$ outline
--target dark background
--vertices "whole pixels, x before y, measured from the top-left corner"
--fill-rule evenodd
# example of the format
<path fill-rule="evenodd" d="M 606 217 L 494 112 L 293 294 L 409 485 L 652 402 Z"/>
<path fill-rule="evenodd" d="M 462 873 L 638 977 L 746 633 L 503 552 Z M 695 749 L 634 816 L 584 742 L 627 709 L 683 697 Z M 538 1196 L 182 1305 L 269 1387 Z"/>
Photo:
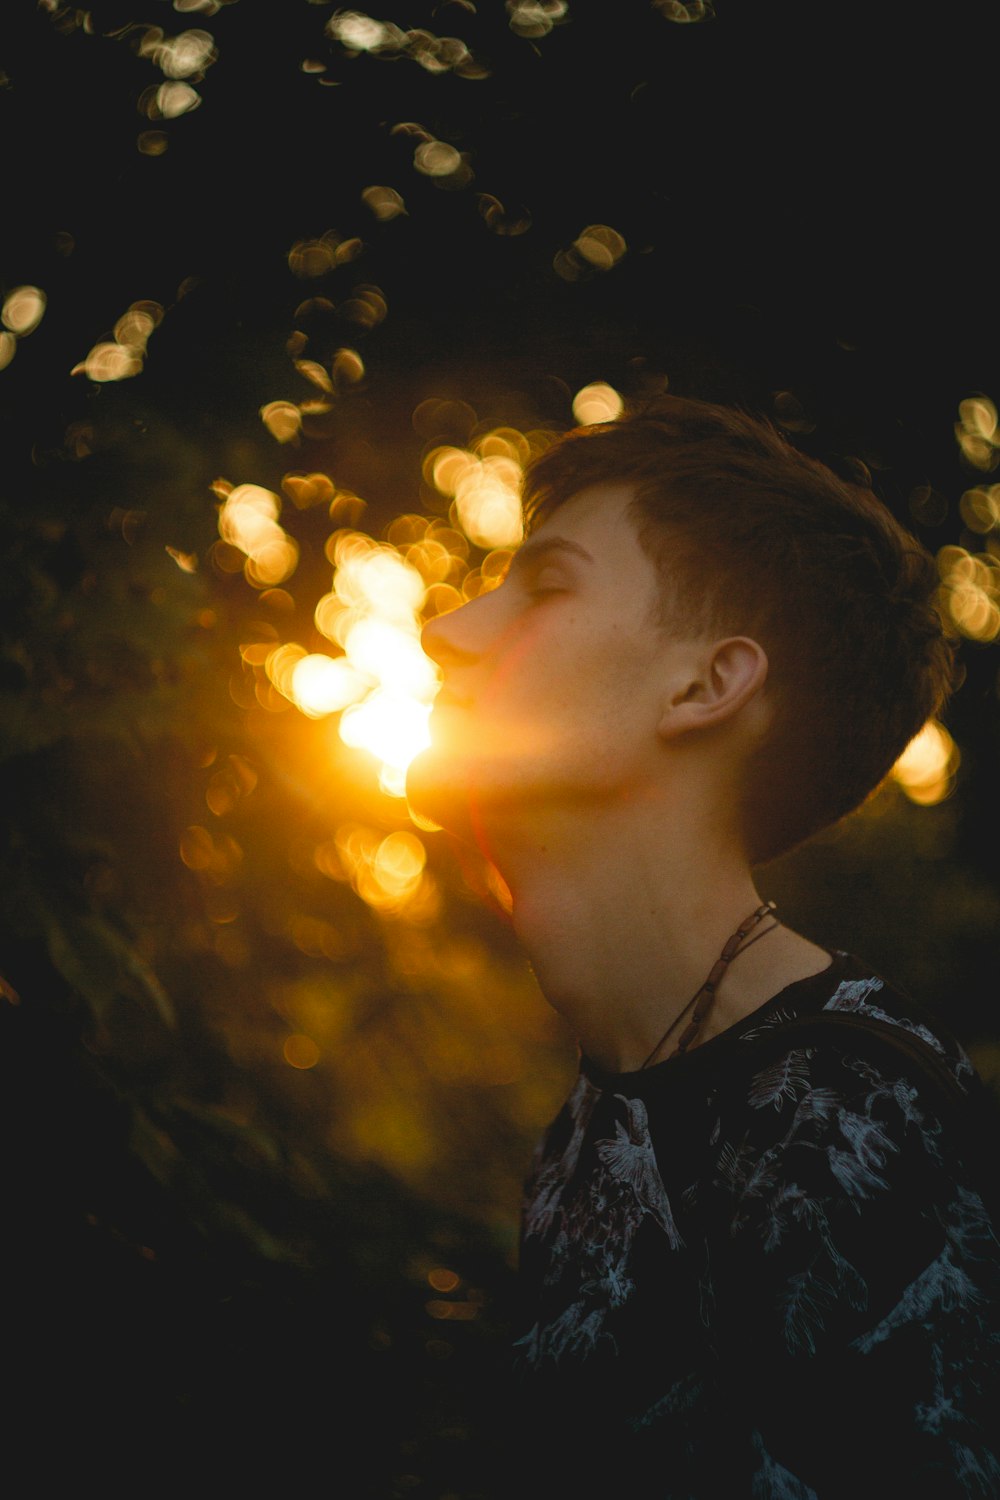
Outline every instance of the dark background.
<path fill-rule="evenodd" d="M 418 1061 L 443 1014 L 442 988 L 405 981 L 391 932 L 340 889 L 329 921 L 348 937 L 339 961 L 291 951 L 268 914 L 279 896 L 320 914 L 329 898 L 288 865 L 287 829 L 319 833 L 352 813 L 351 790 L 318 771 L 319 729 L 301 724 L 293 749 L 254 746 L 226 686 L 253 599 L 243 582 L 176 570 L 166 545 L 204 556 L 216 533 L 211 482 L 221 474 L 277 488 L 287 467 L 325 471 L 369 501 L 363 525 L 372 535 L 423 503 L 415 407 L 433 397 L 468 403 L 480 424 L 565 429 L 580 385 L 603 379 L 629 397 L 661 389 L 746 405 L 779 418 L 807 452 L 865 463 L 881 496 L 930 548 L 988 546 L 963 528 L 959 496 L 991 478 L 963 460 L 953 432 L 962 399 L 1000 396 L 995 255 L 995 8 L 733 2 L 688 25 L 650 4 L 574 5 L 547 31 L 520 36 L 500 0 L 380 8 L 375 19 L 464 40 L 484 76 L 428 71 L 410 50 L 353 56 L 325 31 L 334 9 L 302 0 L 240 0 L 209 12 L 146 5 L 7 5 L 0 27 L 3 216 L 0 287 L 40 286 L 48 310 L 0 376 L 3 397 L 2 792 L 7 837 L 2 890 L 6 1304 L 16 1432 L 41 1478 L 54 1468 L 128 1489 L 170 1469 L 233 1484 L 267 1473 L 348 1496 L 493 1496 L 504 1435 L 500 1370 L 512 1289 L 517 1187 L 537 1125 L 571 1073 L 571 1042 L 548 1018 L 500 915 L 470 898 L 467 873 L 434 835 L 428 853 L 446 899 L 434 942 L 458 939 L 477 956 L 469 994 L 489 995 L 523 1062 L 518 1083 L 445 1084 Z M 996 647 L 963 639 L 964 682 L 946 718 L 963 758 L 951 798 L 917 808 L 891 788 L 861 817 L 763 874 L 762 888 L 815 940 L 859 950 L 949 1021 L 990 1078 L 997 1074 L 998 715 Z M 243 846 L 242 951 L 212 948 L 206 896 L 176 856 L 179 831 L 204 817 L 205 746 L 257 757 L 262 788 L 231 824 Z M 292 1078 L 271 1059 L 281 1028 L 268 993 L 301 978 L 354 996 L 336 1061 Z M 264 402 L 312 395 L 286 348 L 296 328 L 320 362 L 345 343 L 363 353 L 366 377 L 311 423 L 294 458 L 270 439 L 257 414 Z M 151 121 L 138 107 L 163 73 L 138 47 L 151 28 L 208 30 L 217 50 L 191 114 Z M 137 298 L 165 308 L 140 376 L 100 385 L 71 370 Z M 394 1170 L 392 1153 L 339 1145 L 382 1089 L 412 1106 L 399 1130 L 425 1135 L 440 1170 Z M 567 281 L 553 263 L 590 224 L 611 225 L 628 245 L 617 266 Z M 414 171 L 412 123 L 467 155 L 472 179 L 452 189 Z M 329 231 L 361 240 L 359 257 L 316 279 L 294 274 L 291 247 Z M 358 283 L 380 287 L 389 313 L 367 332 L 340 311 Z M 301 516 L 303 603 L 323 590 L 322 536 Z M 453 1267 L 455 1301 L 479 1311 L 434 1322 L 426 1275 Z M 371 183 L 397 188 L 407 214 L 379 223 L 360 198 Z M 352 1059 L 384 1050 L 392 1065 L 352 1088 Z M 360 820 L 397 828 L 401 813 L 369 799 Z M 137 538 L 123 542 L 121 515 L 135 513 Z M 160 155 L 139 148 L 147 131 L 161 132 Z"/>

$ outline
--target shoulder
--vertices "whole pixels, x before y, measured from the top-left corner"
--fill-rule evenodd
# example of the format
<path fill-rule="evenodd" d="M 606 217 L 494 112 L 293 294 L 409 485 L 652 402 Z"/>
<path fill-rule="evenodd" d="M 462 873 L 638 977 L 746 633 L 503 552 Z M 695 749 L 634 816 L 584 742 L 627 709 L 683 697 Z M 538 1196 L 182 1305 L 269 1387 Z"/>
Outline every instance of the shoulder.
<path fill-rule="evenodd" d="M 984 1218 L 990 1209 L 983 1198 L 981 1156 L 1000 1140 L 1000 1117 L 960 1043 L 907 995 L 849 956 L 840 954 L 823 993 L 812 992 L 809 1005 L 788 1004 L 771 1009 L 734 1041 L 718 1086 L 719 1139 L 760 1174 L 780 1181 L 792 1176 L 829 1200 L 840 1198 L 857 1210 L 873 1199 L 905 1197 L 926 1213 L 966 1192 L 979 1199 Z"/>
<path fill-rule="evenodd" d="M 856 1022 L 866 1021 L 897 1028 L 899 1032 L 918 1039 L 946 1060 L 957 1076 L 972 1077 L 972 1062 L 940 1016 L 934 1016 L 901 988 L 891 983 L 866 962 L 849 953 L 837 950 L 828 968 L 807 980 L 791 986 L 755 1015 L 751 1015 L 740 1031 L 739 1042 L 751 1045 L 776 1028 L 815 1017 L 852 1018 Z"/>
<path fill-rule="evenodd" d="M 861 960 L 839 951 L 829 969 L 801 985 L 793 986 L 740 1030 L 730 1051 L 729 1064 L 734 1073 L 782 1072 L 801 1077 L 803 1068 L 814 1079 L 856 1092 L 859 1080 L 904 1081 L 929 1105 L 939 1110 L 948 1098 L 959 1102 L 984 1088 L 966 1051 L 944 1023 Z"/>

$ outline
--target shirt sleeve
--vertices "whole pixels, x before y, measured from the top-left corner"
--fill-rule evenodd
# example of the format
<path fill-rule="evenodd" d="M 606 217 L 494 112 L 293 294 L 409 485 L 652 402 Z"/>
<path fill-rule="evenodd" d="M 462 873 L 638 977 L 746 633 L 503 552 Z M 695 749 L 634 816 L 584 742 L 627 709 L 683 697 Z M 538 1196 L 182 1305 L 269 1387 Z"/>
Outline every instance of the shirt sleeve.
<path fill-rule="evenodd" d="M 795 1049 L 750 1077 L 740 1113 L 721 1135 L 713 1170 L 723 1216 L 712 1262 L 719 1355 L 734 1400 L 751 1416 L 767 1459 L 818 1497 L 930 1493 L 938 1500 L 1000 1497 L 1000 1381 L 1000 1265 L 997 1239 L 979 1193 L 963 1169 L 956 1142 L 935 1116 L 926 1083 L 874 1067 L 861 1057 L 821 1046 Z"/>

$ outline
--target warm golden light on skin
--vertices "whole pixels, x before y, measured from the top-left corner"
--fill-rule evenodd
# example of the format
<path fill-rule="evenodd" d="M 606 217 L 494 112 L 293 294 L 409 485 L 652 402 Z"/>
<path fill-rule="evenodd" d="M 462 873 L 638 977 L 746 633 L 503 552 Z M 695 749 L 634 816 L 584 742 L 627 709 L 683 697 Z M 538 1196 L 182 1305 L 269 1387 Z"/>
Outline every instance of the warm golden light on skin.
<path fill-rule="evenodd" d="M 580 425 L 588 425 L 615 420 L 620 416 L 624 408 L 624 401 L 618 392 L 608 384 L 603 382 L 595 382 L 580 389 L 574 398 L 572 407 L 574 416 Z"/>
<path fill-rule="evenodd" d="M 404 512 L 391 521 L 383 541 L 343 524 L 328 537 L 324 550 L 334 569 L 329 590 L 315 602 L 314 625 L 335 647 L 333 654 L 308 650 L 296 641 L 280 642 L 274 624 L 261 622 L 240 648 L 245 669 L 257 674 L 256 699 L 269 712 L 291 704 L 309 719 L 339 716 L 338 735 L 348 747 L 364 750 L 378 762 L 380 789 L 404 801 L 406 773 L 412 758 L 431 744 L 427 720 L 439 686 L 437 670 L 419 647 L 422 623 L 501 584 L 522 536 L 520 492 L 525 464 L 550 442 L 553 434 L 498 427 L 476 433 L 476 412 L 468 411 L 469 445 L 438 444 L 427 449 L 423 462 L 423 478 L 451 503 L 448 518 Z M 291 597 L 275 586 L 295 567 L 299 548 L 280 524 L 281 498 L 263 486 L 218 481 L 212 486 L 220 501 L 218 554 L 211 560 L 225 571 L 244 570 L 248 581 L 269 596 Z M 1000 559 L 990 551 L 976 557 L 960 546 L 947 546 L 938 552 L 942 609 L 956 630 L 978 641 L 1000 636 Z M 932 721 L 908 747 L 891 773 L 907 798 L 927 807 L 949 795 L 958 763 L 958 751 L 946 730 Z M 318 472 L 285 474 L 280 486 L 301 512 L 325 504 L 333 520 L 358 517 L 365 502 L 338 488 L 328 474 Z M 365 902 L 391 906 L 390 854 L 406 846 L 389 845 L 379 864 L 376 843 L 346 867 Z M 606 382 L 593 382 L 575 393 L 573 411 L 580 425 L 615 419 L 624 407 L 620 394 Z M 979 485 L 963 495 L 962 514 L 970 528 L 986 535 L 998 525 L 1000 486 Z M 136 303 L 116 328 L 119 349 L 138 348 L 157 322 Z M 962 419 L 975 438 L 988 442 L 998 433 L 993 406 L 980 399 L 963 404 Z M 437 411 L 457 409 L 457 402 L 423 401 L 413 419 L 434 431 Z M 494 870 L 486 879 L 498 907 L 510 911 L 510 892 Z M 354 288 L 359 306 L 385 307 L 377 288 Z M 193 555 L 167 549 L 180 568 L 198 566 Z M 340 350 L 332 365 L 335 382 L 340 358 L 361 361 L 352 350 Z M 432 828 L 438 825 L 410 814 L 416 827 Z M 328 248 L 338 242 L 332 234 L 320 242 Z M 301 374 L 316 374 L 300 360 Z"/>
<path fill-rule="evenodd" d="M 929 720 L 906 748 L 894 766 L 891 774 L 909 799 L 919 805 L 928 806 L 941 802 L 951 792 L 960 759 L 959 751 L 948 731 L 935 720 Z"/>
<path fill-rule="evenodd" d="M 439 444 L 426 452 L 423 474 L 451 503 L 447 522 L 439 515 L 402 513 L 389 524 L 383 541 L 343 524 L 327 537 L 323 550 L 333 567 L 330 587 L 314 605 L 313 625 L 336 649 L 312 652 L 295 640 L 279 640 L 280 620 L 272 614 L 254 623 L 240 647 L 244 675 L 230 685 L 236 703 L 275 712 L 292 705 L 308 718 L 336 717 L 339 738 L 346 746 L 367 752 L 378 764 L 379 787 L 390 798 L 406 800 L 406 773 L 414 757 L 430 745 L 428 719 L 440 685 L 437 669 L 419 645 L 422 624 L 501 584 L 522 537 L 520 494 L 524 466 L 552 440 L 552 433 L 502 426 L 476 431 L 476 413 L 459 403 L 424 401 L 415 417 L 433 424 L 437 410 L 470 418 L 469 447 Z M 212 487 L 219 500 L 219 540 L 211 551 L 212 566 L 228 574 L 240 570 L 265 599 L 281 597 L 295 610 L 292 598 L 276 586 L 297 563 L 298 543 L 280 526 L 281 498 L 260 485 L 233 485 L 220 478 Z M 280 485 L 301 512 L 326 504 L 333 522 L 360 514 L 365 502 L 336 486 L 329 474 L 286 473 Z M 578 393 L 581 402 L 599 400 L 602 419 L 617 400 L 617 393 L 602 384 Z M 495 877 L 491 892 L 500 908 L 509 906 L 510 894 Z M 533 737 L 529 725 L 521 727 L 524 748 Z M 437 826 L 409 814 L 416 827 Z M 355 288 L 376 297 L 378 289 Z"/>
<path fill-rule="evenodd" d="M 488 886 L 502 910 L 509 915 L 513 912 L 513 897 L 510 889 L 500 872 L 494 865 L 488 864 L 486 874 Z"/>

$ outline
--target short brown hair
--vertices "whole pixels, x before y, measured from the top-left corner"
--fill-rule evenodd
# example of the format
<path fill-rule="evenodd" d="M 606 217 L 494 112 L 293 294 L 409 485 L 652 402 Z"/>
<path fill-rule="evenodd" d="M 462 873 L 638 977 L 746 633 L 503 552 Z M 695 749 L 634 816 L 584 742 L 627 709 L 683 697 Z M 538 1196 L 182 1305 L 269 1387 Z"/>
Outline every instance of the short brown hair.
<path fill-rule="evenodd" d="M 943 704 L 955 681 L 954 649 L 936 608 L 937 573 L 931 556 L 866 485 L 843 477 L 797 449 L 764 417 L 688 398 L 664 397 L 615 421 L 568 432 L 535 460 L 525 478 L 524 511 L 529 532 L 564 501 L 593 484 L 631 482 L 636 489 L 632 509 L 642 544 L 659 568 L 664 581 L 662 625 L 687 635 L 712 630 L 754 636 L 768 653 L 775 708 L 771 731 L 750 765 L 743 798 L 746 842 L 754 864 L 774 858 L 858 806 L 884 778 L 907 743 Z"/>

